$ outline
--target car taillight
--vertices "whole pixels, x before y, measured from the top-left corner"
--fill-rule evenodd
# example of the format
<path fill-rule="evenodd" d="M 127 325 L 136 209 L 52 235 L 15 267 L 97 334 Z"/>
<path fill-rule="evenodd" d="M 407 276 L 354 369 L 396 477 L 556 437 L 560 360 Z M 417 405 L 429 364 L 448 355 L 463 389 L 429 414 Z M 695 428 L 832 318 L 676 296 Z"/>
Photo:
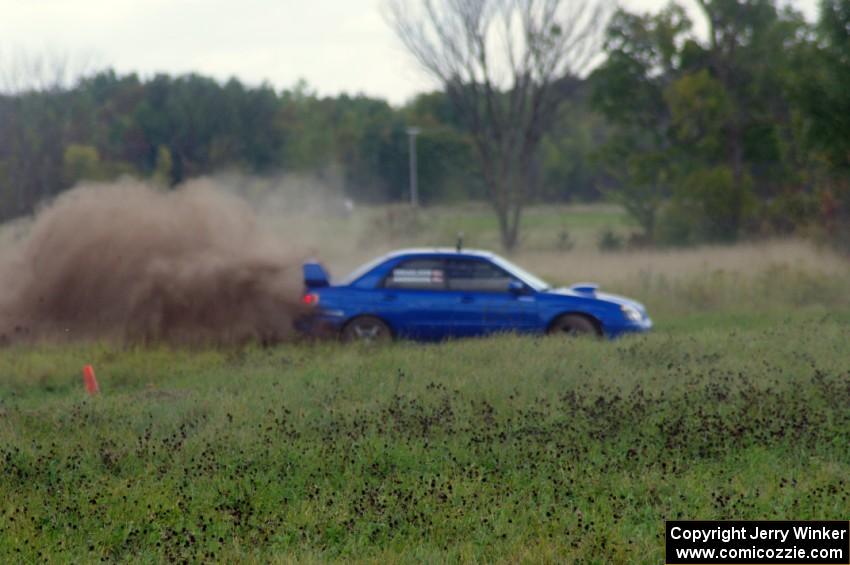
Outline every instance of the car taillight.
<path fill-rule="evenodd" d="M 302 300 L 304 304 L 310 306 L 316 306 L 319 302 L 319 295 L 314 293 L 308 293 L 303 296 Z"/>

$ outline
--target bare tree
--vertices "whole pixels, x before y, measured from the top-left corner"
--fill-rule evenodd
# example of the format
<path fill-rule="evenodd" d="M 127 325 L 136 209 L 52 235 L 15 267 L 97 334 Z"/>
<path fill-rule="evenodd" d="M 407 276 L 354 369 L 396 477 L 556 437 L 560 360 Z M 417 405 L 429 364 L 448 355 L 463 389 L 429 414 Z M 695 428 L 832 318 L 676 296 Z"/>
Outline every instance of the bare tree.
<path fill-rule="evenodd" d="M 600 53 L 602 34 L 612 2 L 605 0 L 419 0 L 387 0 L 387 19 L 402 42 L 427 72 L 440 82 L 455 109 L 462 118 L 473 142 L 483 173 L 489 200 L 497 215 L 504 247 L 509 251 L 517 245 L 523 208 L 534 196 L 538 184 L 537 155 L 542 138 L 552 128 L 559 105 L 573 93 L 581 75 Z"/>
<path fill-rule="evenodd" d="M 28 213 L 36 203 L 50 197 L 61 187 L 64 153 L 68 142 L 73 108 L 70 89 L 94 70 L 93 55 L 63 53 L 57 51 L 31 52 L 21 49 L 8 49 L 0 45 L 0 220 Z"/>
<path fill-rule="evenodd" d="M 0 49 L 0 93 L 10 95 L 26 92 L 57 92 L 71 88 L 82 78 L 92 74 L 98 67 L 98 58 L 91 52 L 70 53 L 52 50 L 46 50 L 42 52 L 27 51 L 20 48 Z"/>

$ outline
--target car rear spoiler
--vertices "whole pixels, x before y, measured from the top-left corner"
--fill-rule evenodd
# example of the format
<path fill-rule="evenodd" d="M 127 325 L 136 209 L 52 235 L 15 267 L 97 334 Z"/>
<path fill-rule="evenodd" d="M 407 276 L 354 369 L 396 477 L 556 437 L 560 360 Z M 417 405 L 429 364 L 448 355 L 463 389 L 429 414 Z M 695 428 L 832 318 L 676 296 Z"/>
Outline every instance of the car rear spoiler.
<path fill-rule="evenodd" d="M 313 261 L 303 263 L 303 269 L 304 283 L 306 288 L 310 289 L 326 287 L 330 285 L 328 273 L 320 263 Z"/>

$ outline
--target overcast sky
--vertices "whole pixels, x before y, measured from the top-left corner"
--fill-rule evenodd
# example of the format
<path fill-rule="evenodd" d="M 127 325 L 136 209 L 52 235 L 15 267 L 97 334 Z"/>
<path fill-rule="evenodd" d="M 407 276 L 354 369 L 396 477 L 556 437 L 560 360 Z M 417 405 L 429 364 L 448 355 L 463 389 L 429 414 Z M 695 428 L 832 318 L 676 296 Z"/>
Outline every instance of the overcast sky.
<path fill-rule="evenodd" d="M 147 77 L 156 72 L 181 73 L 194 71 L 224 79 L 234 76 L 252 85 L 267 81 L 279 88 L 289 88 L 302 78 L 321 94 L 364 93 L 402 103 L 413 94 L 434 87 L 400 45 L 382 17 L 383 0 L 0 0 L 0 62 L 8 62 L 11 53 L 72 53 L 75 57 L 95 59 L 99 66 L 110 66 L 121 72 L 135 71 Z M 629 9 L 656 10 L 665 5 L 668 0 L 621 0 Z M 792 0 L 810 19 L 815 17 L 816 0 Z"/>

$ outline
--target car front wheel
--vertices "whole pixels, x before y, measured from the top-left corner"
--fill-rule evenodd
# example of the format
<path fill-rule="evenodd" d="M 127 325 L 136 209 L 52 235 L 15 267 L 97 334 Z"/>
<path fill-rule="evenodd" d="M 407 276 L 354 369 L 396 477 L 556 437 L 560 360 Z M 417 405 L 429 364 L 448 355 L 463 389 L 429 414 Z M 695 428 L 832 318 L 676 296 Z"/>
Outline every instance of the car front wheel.
<path fill-rule="evenodd" d="M 373 316 L 361 316 L 350 321 L 343 329 L 341 335 L 343 341 L 350 342 L 381 343 L 391 341 L 392 337 L 392 332 L 385 322 Z"/>
<path fill-rule="evenodd" d="M 597 337 L 601 336 L 601 332 L 593 321 L 584 316 L 573 314 L 568 314 L 559 317 L 552 323 L 547 332 L 550 335 L 587 336 L 593 336 Z"/>

